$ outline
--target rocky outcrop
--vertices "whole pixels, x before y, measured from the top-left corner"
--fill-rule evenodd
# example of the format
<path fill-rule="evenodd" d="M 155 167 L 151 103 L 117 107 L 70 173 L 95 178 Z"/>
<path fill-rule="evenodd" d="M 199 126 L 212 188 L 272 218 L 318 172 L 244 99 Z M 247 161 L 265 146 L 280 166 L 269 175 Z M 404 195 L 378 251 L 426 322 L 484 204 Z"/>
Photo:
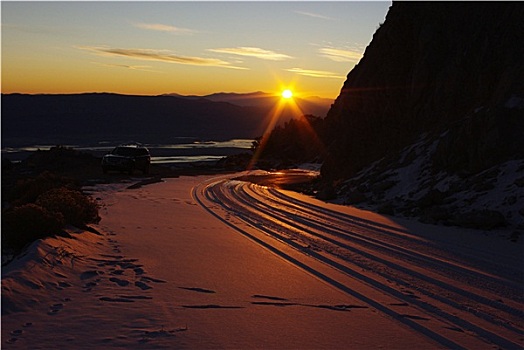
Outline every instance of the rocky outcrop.
<path fill-rule="evenodd" d="M 335 190 L 338 201 L 345 204 L 354 205 L 388 215 L 416 217 L 424 223 L 456 226 L 486 230 L 501 228 L 515 239 L 520 236 L 524 236 L 524 158 L 501 162 L 475 174 L 460 172 L 456 174 L 437 168 L 432 161 L 441 151 L 438 146 L 440 139 L 434 139 L 426 135 L 394 156 L 385 157 L 360 171 L 354 176 L 340 183 Z M 441 134 L 441 139 L 445 139 L 451 132 Z"/>
<path fill-rule="evenodd" d="M 497 163 L 513 159 L 524 158 L 524 111 L 521 107 L 524 91 L 524 4 L 517 2 L 393 2 L 383 25 L 377 30 L 361 61 L 348 75 L 340 94 L 326 117 L 326 135 L 324 139 L 329 148 L 330 157 L 325 160 L 321 175 L 327 180 L 346 179 L 377 160 L 399 153 L 402 148 L 414 143 L 423 133 L 440 141 L 431 161 L 436 170 L 454 172 L 477 173 Z"/>
<path fill-rule="evenodd" d="M 515 240 L 524 234 L 524 106 L 524 4 L 516 2 L 393 2 L 383 25 L 378 29 L 359 64 L 350 72 L 339 95 L 324 121 L 323 139 L 329 150 L 321 171 L 324 183 L 333 185 L 338 201 L 377 211 L 387 215 L 417 217 L 425 223 L 449 225 L 486 230 L 501 228 Z"/>
<path fill-rule="evenodd" d="M 489 108 L 482 108 L 450 126 L 446 133 L 439 137 L 435 153 L 432 158 L 432 162 L 435 169 L 466 175 L 475 174 L 499 163 L 511 159 L 524 158 L 524 100 L 512 96 L 505 104 Z"/>

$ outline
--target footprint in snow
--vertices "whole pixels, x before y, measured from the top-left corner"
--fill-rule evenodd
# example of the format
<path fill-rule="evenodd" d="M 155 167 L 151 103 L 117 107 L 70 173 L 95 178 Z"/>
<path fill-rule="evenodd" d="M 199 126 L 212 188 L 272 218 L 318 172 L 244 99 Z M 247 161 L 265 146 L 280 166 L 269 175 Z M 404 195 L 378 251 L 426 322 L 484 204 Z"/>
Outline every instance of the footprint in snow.
<path fill-rule="evenodd" d="M 104 274 L 104 272 L 102 271 L 93 270 L 89 270 L 84 272 L 80 275 L 80 279 L 84 280 L 87 279 L 93 278 L 101 274 Z"/>
<path fill-rule="evenodd" d="M 134 268 L 134 271 L 136 275 L 141 275 L 145 273 L 144 269 L 140 268 L 142 267 L 136 267 L 138 268 Z"/>
<path fill-rule="evenodd" d="M 152 287 L 151 287 L 145 283 L 140 281 L 136 281 L 135 283 L 135 287 L 136 286 L 141 289 L 144 290 L 152 289 Z"/>
<path fill-rule="evenodd" d="M 207 293 L 209 294 L 216 293 L 215 291 L 202 288 L 196 287 L 179 287 L 177 288 L 181 289 L 198 292 L 201 293 Z"/>
<path fill-rule="evenodd" d="M 88 282 L 81 288 L 83 288 L 83 292 L 89 292 L 91 291 L 93 287 L 98 286 L 98 285 L 101 280 L 102 279 L 98 278 L 93 281 Z"/>
<path fill-rule="evenodd" d="M 141 281 L 157 283 L 167 283 L 167 281 L 144 276 L 144 277 L 141 278 Z"/>
<path fill-rule="evenodd" d="M 67 276 L 58 272 L 53 273 L 55 274 L 55 276 L 62 278 L 67 278 Z"/>
<path fill-rule="evenodd" d="M 20 336 L 23 332 L 23 330 L 18 329 L 13 331 L 10 334 L 13 336 Z"/>
<path fill-rule="evenodd" d="M 130 303 L 134 302 L 134 300 L 126 298 L 117 298 L 105 297 L 101 297 L 98 299 L 102 301 L 113 302 L 121 302 Z"/>
<path fill-rule="evenodd" d="M 63 309 L 64 305 L 65 304 L 59 303 L 52 305 L 49 310 L 48 315 L 52 315 L 56 314 Z"/>
<path fill-rule="evenodd" d="M 119 259 L 123 259 L 125 257 L 121 255 L 113 255 L 105 254 L 101 254 L 99 255 L 105 258 Z"/>
<path fill-rule="evenodd" d="M 10 332 L 12 333 L 10 334 L 14 336 L 10 338 L 6 341 L 9 344 L 14 344 L 17 340 L 18 342 L 18 340 L 17 336 L 21 335 L 21 333 L 17 334 L 13 334 L 19 330 L 15 330 L 17 331 Z"/>
<path fill-rule="evenodd" d="M 109 279 L 110 281 L 115 283 L 122 287 L 124 287 L 130 284 L 130 282 L 126 280 L 123 279 L 119 279 L 115 277 L 113 277 Z"/>
<path fill-rule="evenodd" d="M 63 288 L 68 288 L 72 286 L 71 284 L 63 281 L 59 281 L 56 287 L 56 289 L 61 290 L 65 289 Z"/>

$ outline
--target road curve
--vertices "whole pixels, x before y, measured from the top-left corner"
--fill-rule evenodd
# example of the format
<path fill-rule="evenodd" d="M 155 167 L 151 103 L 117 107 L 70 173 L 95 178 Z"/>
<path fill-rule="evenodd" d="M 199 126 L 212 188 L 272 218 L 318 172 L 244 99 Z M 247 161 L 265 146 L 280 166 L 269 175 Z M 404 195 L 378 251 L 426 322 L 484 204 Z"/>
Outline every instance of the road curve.
<path fill-rule="evenodd" d="M 463 349 L 491 349 L 495 347 L 506 349 L 522 349 L 524 345 L 524 302 L 521 260 L 503 256 L 493 261 L 491 253 L 470 247 L 457 247 L 446 242 L 429 240 L 410 230 L 351 215 L 292 196 L 279 189 L 236 180 L 218 178 L 196 186 L 193 190 L 194 199 L 210 213 L 248 238 L 299 268 L 304 270 L 328 284 L 358 299 L 380 312 L 438 343 L 444 348 Z"/>

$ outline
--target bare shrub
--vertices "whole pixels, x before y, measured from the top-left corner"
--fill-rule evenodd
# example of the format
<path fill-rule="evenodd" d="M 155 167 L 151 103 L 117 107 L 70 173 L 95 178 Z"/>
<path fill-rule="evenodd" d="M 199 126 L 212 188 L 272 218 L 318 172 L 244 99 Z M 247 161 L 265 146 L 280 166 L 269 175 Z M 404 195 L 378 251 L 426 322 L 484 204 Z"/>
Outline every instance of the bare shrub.
<path fill-rule="evenodd" d="M 67 223 L 79 227 L 83 227 L 88 223 L 97 223 L 101 220 L 98 214 L 98 205 L 94 200 L 78 191 L 62 187 L 52 189 L 40 195 L 36 200 L 36 204 L 44 208 L 50 212 L 60 213 L 63 217 L 66 224 Z"/>
<path fill-rule="evenodd" d="M 62 214 L 57 212 L 50 212 L 44 208 L 38 205 L 30 203 L 31 204 L 25 204 L 8 211 L 3 214 L 2 226 L 2 239 L 5 244 L 16 249 L 20 249 L 30 242 L 53 235 L 58 234 L 64 226 L 64 218 Z"/>
<path fill-rule="evenodd" d="M 52 189 L 62 187 L 75 188 L 74 181 L 71 179 L 60 176 L 48 171 L 44 171 L 34 178 L 19 179 L 14 187 L 7 195 L 7 199 L 15 206 L 30 203 L 34 203 L 39 196 Z"/>

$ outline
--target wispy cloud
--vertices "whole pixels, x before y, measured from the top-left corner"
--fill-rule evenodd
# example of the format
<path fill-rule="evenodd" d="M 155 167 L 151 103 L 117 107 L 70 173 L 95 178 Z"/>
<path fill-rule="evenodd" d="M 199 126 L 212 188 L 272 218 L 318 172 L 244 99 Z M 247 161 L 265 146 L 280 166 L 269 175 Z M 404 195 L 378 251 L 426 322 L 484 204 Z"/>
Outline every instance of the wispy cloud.
<path fill-rule="evenodd" d="M 135 23 L 134 26 L 138 28 L 149 30 L 165 32 L 173 34 L 192 34 L 197 33 L 197 31 L 191 29 L 178 27 L 170 25 L 161 24 L 155 23 Z"/>
<path fill-rule="evenodd" d="M 137 70 L 151 72 L 159 72 L 151 69 L 151 66 L 134 65 L 116 64 L 110 64 L 98 62 L 91 62 L 94 64 L 106 67 L 115 68 L 121 68 L 133 70 Z"/>
<path fill-rule="evenodd" d="M 342 78 L 346 78 L 343 76 L 341 76 L 336 73 L 327 71 L 313 70 L 298 68 L 289 68 L 291 69 L 287 69 L 287 71 L 301 75 L 310 77 L 323 78 L 335 78 L 339 79 Z"/>
<path fill-rule="evenodd" d="M 277 53 L 273 51 L 255 47 L 237 47 L 235 48 L 226 48 L 208 49 L 208 51 L 220 53 L 224 53 L 237 55 L 253 57 L 261 59 L 278 61 L 281 60 L 291 59 L 292 57 L 285 54 Z"/>
<path fill-rule="evenodd" d="M 335 19 L 330 17 L 315 13 L 300 11 L 295 11 L 295 13 L 306 16 L 316 18 L 327 20 L 335 20 Z"/>
<path fill-rule="evenodd" d="M 203 66 L 208 66 L 228 68 L 239 69 L 246 69 L 246 68 L 234 66 L 229 62 L 214 58 L 210 58 L 187 56 L 178 55 L 166 50 L 138 49 L 132 49 L 114 48 L 99 46 L 76 46 L 80 49 L 89 51 L 99 55 L 108 56 L 124 57 L 142 60 L 148 60 L 179 64 Z"/>
<path fill-rule="evenodd" d="M 362 55 L 360 52 L 350 50 L 334 48 L 320 48 L 319 51 L 323 57 L 325 57 L 337 62 L 355 62 L 361 59 Z"/>

